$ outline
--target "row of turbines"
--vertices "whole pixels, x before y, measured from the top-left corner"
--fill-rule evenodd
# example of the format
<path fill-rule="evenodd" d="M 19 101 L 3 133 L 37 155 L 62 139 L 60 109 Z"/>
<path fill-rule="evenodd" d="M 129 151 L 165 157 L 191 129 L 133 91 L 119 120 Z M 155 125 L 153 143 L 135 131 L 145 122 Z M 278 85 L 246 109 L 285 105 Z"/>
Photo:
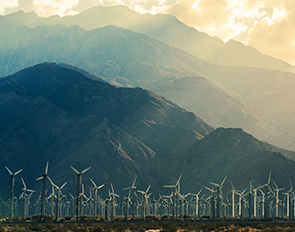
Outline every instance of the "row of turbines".
<path fill-rule="evenodd" d="M 243 220 L 250 220 L 254 219 L 267 220 L 272 220 L 281 219 L 290 221 L 294 219 L 295 205 L 295 196 L 290 179 L 290 189 L 284 193 L 285 197 L 281 199 L 279 193 L 285 188 L 279 188 L 273 180 L 273 187 L 271 187 L 271 171 L 267 183 L 256 187 L 249 183 L 249 189 L 239 190 L 235 189 L 231 181 L 232 191 L 231 201 L 228 197 L 223 197 L 222 188 L 227 178 L 226 176 L 220 184 L 209 182 L 212 188 L 206 186 L 197 193 L 193 193 L 181 194 L 180 187 L 181 175 L 174 185 L 164 185 L 163 188 L 171 189 L 171 194 L 166 196 L 160 194 L 156 197 L 152 198 L 149 192 L 151 186 L 148 186 L 146 190 L 138 190 L 136 186 L 136 175 L 130 187 L 123 188 L 123 191 L 128 191 L 128 195 L 119 200 L 120 196 L 115 193 L 113 185 L 110 183 L 109 195 L 106 199 L 102 199 L 98 194 L 98 190 L 105 186 L 104 184 L 99 186 L 91 179 L 93 186 L 89 192 L 90 196 L 87 197 L 84 192 L 84 184 L 82 184 L 82 175 L 90 169 L 90 167 L 80 172 L 72 166 L 70 166 L 77 176 L 77 188 L 75 196 L 69 193 L 68 196 L 63 194 L 62 190 L 67 183 L 66 181 L 62 186 L 57 186 L 48 175 L 48 168 L 49 162 L 47 162 L 45 172 L 36 180 L 42 180 L 42 189 L 41 193 L 37 198 L 35 204 L 31 204 L 31 196 L 35 191 L 27 188 L 24 179 L 21 178 L 23 186 L 22 193 L 18 199 L 14 194 L 14 180 L 16 175 L 20 173 L 22 169 L 14 173 L 7 167 L 6 168 L 9 173 L 10 181 L 10 193 L 7 201 L 0 197 L 0 214 L 8 216 L 10 219 L 14 217 L 20 207 L 18 201 L 22 200 L 22 217 L 25 219 L 29 218 L 30 210 L 34 210 L 34 214 L 39 215 L 43 221 L 45 214 L 55 215 L 56 221 L 66 215 L 76 221 L 83 215 L 92 215 L 95 221 L 99 215 L 106 220 L 113 220 L 119 215 L 127 219 L 131 217 L 132 219 L 141 218 L 145 220 L 149 214 L 154 218 L 161 218 L 168 215 L 174 220 L 184 219 L 189 218 L 219 220 L 230 218 L 234 220 L 238 219 Z M 52 193 L 47 197 L 46 180 L 50 181 Z"/>

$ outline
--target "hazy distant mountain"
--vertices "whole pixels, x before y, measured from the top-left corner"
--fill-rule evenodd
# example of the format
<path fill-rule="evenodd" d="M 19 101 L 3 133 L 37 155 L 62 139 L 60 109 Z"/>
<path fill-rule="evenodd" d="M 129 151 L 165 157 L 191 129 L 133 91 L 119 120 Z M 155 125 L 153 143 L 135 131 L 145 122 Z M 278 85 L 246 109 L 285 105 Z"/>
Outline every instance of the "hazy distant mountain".
<path fill-rule="evenodd" d="M 30 13 L 25 13 L 21 11 L 5 16 L 12 22 L 30 27 L 34 27 L 42 25 L 51 25 L 62 24 L 67 26 L 78 25 L 83 28 L 89 30 L 110 25 L 115 25 L 121 27 L 130 29 L 140 33 L 145 33 L 151 37 L 170 45 L 181 49 L 203 60 L 216 65 L 239 66 L 253 67 L 271 69 L 275 69 L 283 71 L 295 72 L 295 67 L 281 60 L 263 54 L 251 47 L 245 47 L 242 43 L 231 40 L 226 43 L 216 37 L 211 37 L 204 33 L 202 33 L 193 28 L 189 27 L 173 16 L 158 14 L 160 15 L 140 14 L 135 12 L 124 6 L 115 6 L 113 7 L 94 7 L 74 16 L 67 16 L 60 18 L 57 16 L 52 16 L 48 18 L 39 18 L 34 12 Z"/>
<path fill-rule="evenodd" d="M 88 178 L 92 178 L 99 184 L 108 184 L 99 192 L 102 197 L 107 196 L 110 182 L 114 185 L 116 192 L 123 196 L 122 188 L 129 186 L 135 175 L 138 175 L 138 189 L 144 189 L 151 183 L 153 193 L 169 191 L 162 188 L 162 184 L 173 184 L 182 173 L 181 192 L 196 192 L 210 181 L 219 182 L 226 176 L 239 188 L 246 186 L 251 179 L 255 185 L 264 183 L 267 179 L 270 170 L 274 180 L 281 186 L 288 186 L 288 179 L 294 179 L 295 163 L 273 150 L 269 144 L 260 141 L 239 129 L 226 129 L 220 128 L 215 130 L 192 113 L 188 112 L 167 100 L 141 88 L 117 88 L 106 83 L 89 79 L 76 71 L 64 68 L 52 63 L 43 63 L 24 70 L 0 80 L 1 110 L 0 126 L 1 130 L 0 138 L 1 184 L 7 188 L 1 188 L 2 193 L 8 192 L 9 180 L 4 166 L 6 165 L 13 171 L 23 168 L 24 170 L 20 176 L 24 177 L 29 187 L 40 189 L 42 184 L 34 180 L 43 173 L 46 161 L 49 160 L 49 176 L 59 185 L 68 182 L 63 192 L 75 192 L 75 173 L 68 167 L 72 165 L 79 170 L 92 166 L 90 170 L 83 175 L 83 181 L 86 185 L 86 191 L 91 184 Z M 16 193 L 20 190 L 21 184 L 18 176 L 16 180 Z M 229 190 L 229 181 L 224 188 L 224 193 Z"/>
<path fill-rule="evenodd" d="M 239 127 L 259 138 L 280 147 L 288 149 L 295 149 L 295 140 L 290 140 L 281 135 L 278 129 L 274 129 L 265 123 L 239 101 L 244 98 L 234 92 L 222 91 L 221 86 L 217 87 L 208 81 L 198 82 L 199 78 L 181 78 L 189 76 L 200 77 L 203 72 L 210 78 L 241 76 L 249 69 L 213 66 L 191 55 L 141 34 L 128 30 L 111 26 L 87 31 L 75 26 L 68 28 L 61 26 L 43 26 L 35 28 L 19 27 L 17 31 L 1 30 L 0 35 L 5 44 L 0 49 L 0 72 L 3 76 L 34 64 L 50 61 L 72 64 L 91 72 L 117 86 L 140 86 L 154 91 L 199 115 L 213 126 L 234 127 Z M 265 71 L 261 69 L 259 73 Z M 94 76 L 90 78 L 98 78 Z"/>

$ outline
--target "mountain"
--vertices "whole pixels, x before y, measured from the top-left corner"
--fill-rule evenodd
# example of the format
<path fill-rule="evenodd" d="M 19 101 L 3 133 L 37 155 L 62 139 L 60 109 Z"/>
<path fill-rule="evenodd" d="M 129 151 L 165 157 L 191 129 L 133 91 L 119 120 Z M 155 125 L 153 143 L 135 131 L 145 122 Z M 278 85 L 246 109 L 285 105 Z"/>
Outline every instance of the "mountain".
<path fill-rule="evenodd" d="M 43 173 L 47 159 L 49 162 L 49 176 L 58 185 L 68 182 L 63 192 L 75 192 L 75 173 L 69 168 L 70 164 L 79 170 L 92 166 L 92 168 L 82 176 L 87 195 L 90 177 L 98 184 L 107 184 L 99 193 L 103 198 L 108 195 L 109 184 L 113 183 L 115 190 L 121 196 L 128 194 L 121 189 L 129 186 L 136 174 L 138 176 L 137 185 L 139 190 L 146 189 L 150 183 L 153 194 L 170 191 L 161 187 L 164 184 L 173 184 L 182 173 L 181 192 L 196 192 L 210 181 L 219 182 L 227 175 L 237 188 L 246 187 L 251 179 L 254 185 L 263 184 L 267 179 L 270 170 L 274 180 L 281 186 L 287 187 L 289 178 L 294 180 L 295 162 L 275 151 L 270 144 L 258 140 L 240 129 L 224 128 L 214 129 L 192 113 L 185 110 L 170 101 L 142 88 L 119 88 L 98 80 L 93 80 L 72 69 L 65 68 L 53 63 L 42 63 L 0 79 L 1 111 L 0 126 L 1 130 L 0 139 L 1 182 L 3 186 L 9 186 L 9 179 L 4 166 L 8 166 L 13 171 L 23 168 L 23 172 L 16 178 L 16 193 L 20 191 L 21 185 L 19 176 L 24 177 L 28 187 L 40 191 L 41 183 L 34 180 Z M 228 180 L 224 187 L 224 194 L 231 189 Z M 1 188 L 1 194 L 8 193 L 8 188 Z"/>
<path fill-rule="evenodd" d="M 165 149 L 157 143 L 164 144 L 163 139 L 171 145 L 176 141 L 182 147 L 180 133 L 150 143 L 154 147 L 155 151 L 125 131 L 131 131 L 144 141 L 148 133 L 153 134 L 168 134 L 172 131 L 183 133 L 183 141 L 194 143 L 214 129 L 191 113 L 185 111 L 174 104 L 148 91 L 140 89 L 117 88 L 101 81 L 94 81 L 84 76 L 79 72 L 61 67 L 55 64 L 45 63 L 24 70 L 0 80 L 1 105 L 0 106 L 2 114 L 0 124 L 1 132 L 0 137 L 1 165 L 16 168 L 21 167 L 28 171 L 24 172 L 25 179 L 37 186 L 33 180 L 43 171 L 45 163 L 49 160 L 52 180 L 61 182 L 65 179 L 70 179 L 72 184 L 67 188 L 74 189 L 74 175 L 69 171 L 63 171 L 71 165 L 78 168 L 85 168 L 88 164 L 100 175 L 92 176 L 94 180 L 104 181 L 106 183 L 115 183 L 121 190 L 136 173 L 145 188 L 148 183 L 153 183 L 155 190 L 159 190 L 159 186 L 148 172 L 148 163 L 160 158 L 155 156 L 158 151 Z M 1 181 L 7 182 L 5 169 L 1 169 Z M 85 178 L 92 177 L 88 173 Z M 148 131 L 153 127 L 153 132 Z M 153 125 L 147 127 L 148 123 Z"/>
<path fill-rule="evenodd" d="M 145 34 L 169 45 L 180 49 L 193 55 L 200 59 L 216 65 L 237 66 L 254 67 L 258 68 L 273 69 L 290 72 L 295 72 L 295 67 L 281 60 L 263 54 L 251 47 L 246 46 L 239 42 L 231 40 L 226 43 L 216 37 L 211 37 L 204 33 L 200 32 L 194 28 L 188 26 L 181 22 L 175 16 L 158 14 L 157 15 L 145 14 L 140 14 L 135 12 L 124 6 L 114 6 L 110 7 L 94 7 L 73 16 L 67 16 L 60 18 L 57 16 L 52 16 L 48 18 L 42 18 L 37 16 L 34 12 L 26 13 L 20 11 L 6 16 L 8 20 L 19 25 L 24 25 L 30 27 L 34 27 L 42 25 L 53 25 L 62 24 L 68 26 L 77 25 L 85 29 L 90 30 L 111 25 L 121 27 Z"/>
<path fill-rule="evenodd" d="M 0 72 L 3 76 L 41 62 L 49 62 L 66 63 L 77 66 L 98 76 L 97 78 L 88 72 L 88 76 L 95 79 L 99 78 L 118 86 L 137 87 L 137 86 L 149 89 L 173 101 L 198 115 L 215 127 L 239 127 L 259 138 L 282 148 L 295 150 L 295 140 L 284 137 L 279 128 L 274 128 L 263 121 L 245 105 L 244 100 L 238 91 L 231 90 L 231 86 L 224 88 L 225 84 L 218 79 L 246 75 L 248 68 L 214 66 L 178 49 L 169 46 L 142 34 L 112 26 L 87 31 L 75 26 L 69 28 L 59 25 L 57 26 L 42 26 L 35 28 L 21 27 L 17 30 L 2 30 L 0 34 L 4 44 L 0 50 Z M 261 73 L 271 71 L 254 69 L 259 71 L 253 77 L 258 78 Z M 281 77 L 281 73 L 276 71 L 275 78 Z M 197 81 L 206 77 L 206 81 Z M 203 88 L 199 88 L 202 84 Z"/>

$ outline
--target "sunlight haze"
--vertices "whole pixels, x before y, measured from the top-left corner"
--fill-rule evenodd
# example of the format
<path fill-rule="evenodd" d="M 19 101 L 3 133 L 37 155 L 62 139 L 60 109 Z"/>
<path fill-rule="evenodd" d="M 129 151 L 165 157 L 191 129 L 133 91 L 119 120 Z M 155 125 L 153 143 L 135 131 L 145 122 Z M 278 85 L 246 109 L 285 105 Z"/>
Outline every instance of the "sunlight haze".
<path fill-rule="evenodd" d="M 295 3 L 291 0 L 190 0 L 153 0 L 149 1 L 143 0 L 45 0 L 0 0 L 0 14 L 5 15 L 20 10 L 27 12 L 34 11 L 41 17 L 47 17 L 56 14 L 60 16 L 71 15 L 77 14 L 93 6 L 111 6 L 124 5 L 137 12 L 155 14 L 160 13 L 173 15 L 186 24 L 210 35 L 219 37 L 226 42 L 231 39 L 242 42 L 246 45 L 254 47 L 263 53 L 283 60 L 291 64 L 295 65 Z"/>

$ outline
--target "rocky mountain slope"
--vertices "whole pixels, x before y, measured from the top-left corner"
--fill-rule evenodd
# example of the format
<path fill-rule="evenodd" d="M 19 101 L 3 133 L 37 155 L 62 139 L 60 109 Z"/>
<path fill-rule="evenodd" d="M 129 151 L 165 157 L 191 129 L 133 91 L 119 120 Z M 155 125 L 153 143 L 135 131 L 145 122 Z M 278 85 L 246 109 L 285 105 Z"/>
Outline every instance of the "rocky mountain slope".
<path fill-rule="evenodd" d="M 218 82 L 210 83 L 209 79 L 204 79 L 200 73 L 205 73 L 209 77 L 214 78 L 231 76 L 233 72 L 238 73 L 245 70 L 238 68 L 228 68 L 213 66 L 189 54 L 153 39 L 145 35 L 112 26 L 86 31 L 76 26 L 68 28 L 61 26 L 43 26 L 35 28 L 17 27 L 14 32 L 10 29 L 0 31 L 4 44 L 1 49 L 0 58 L 1 73 L 4 75 L 40 62 L 45 62 L 49 61 L 70 63 L 93 73 L 115 85 L 122 86 L 143 87 L 151 90 L 173 101 L 198 115 L 215 127 L 221 126 L 226 127 L 239 127 L 261 139 L 272 143 L 277 146 L 289 149 L 295 149 L 294 140 L 286 139 L 279 130 L 265 123 L 241 102 L 240 95 L 221 86 Z"/>
<path fill-rule="evenodd" d="M 138 189 L 144 189 L 151 183 L 153 193 L 169 191 L 162 188 L 162 184 L 173 184 L 182 173 L 181 188 L 182 192 L 196 192 L 210 181 L 219 182 L 225 175 L 239 188 L 246 185 L 251 179 L 255 185 L 264 183 L 268 176 L 269 171 L 273 171 L 273 179 L 281 186 L 288 186 L 288 178 L 292 179 L 295 168 L 295 162 L 274 151 L 270 145 L 255 138 L 239 129 L 214 129 L 196 116 L 173 103 L 149 91 L 139 88 L 118 88 L 104 82 L 91 80 L 74 70 L 61 67 L 53 63 L 43 63 L 26 69 L 0 80 L 0 108 L 3 115 L 0 119 L 0 139 L 1 183 L 5 186 L 9 186 L 9 180 L 4 166 L 8 166 L 13 172 L 23 167 L 24 171 L 20 174 L 26 181 L 28 186 L 40 190 L 41 184 L 35 181 L 44 171 L 46 161 L 49 160 L 49 176 L 59 185 L 68 182 L 63 192 L 75 192 L 75 175 L 69 166 L 71 165 L 80 170 L 92 166 L 83 176 L 86 191 L 91 184 L 88 178 L 93 178 L 96 183 L 105 183 L 106 187 L 99 192 L 103 198 L 107 196 L 110 182 L 114 185 L 116 192 L 122 195 L 127 194 L 121 189 L 129 186 L 135 175 L 138 175 Z M 16 180 L 16 192 L 22 187 L 18 176 Z M 227 182 L 223 191 L 229 191 L 229 182 Z M 1 194 L 5 194 L 5 188 L 1 188 Z"/>
<path fill-rule="evenodd" d="M 114 25 L 145 34 L 153 38 L 163 42 L 171 46 L 178 48 L 191 54 L 202 60 L 209 62 L 216 65 L 237 66 L 241 66 L 281 70 L 282 71 L 295 72 L 295 67 L 281 60 L 263 54 L 251 47 L 247 47 L 239 42 L 230 40 L 226 43 L 216 37 L 211 37 L 204 33 L 198 31 L 194 28 L 189 27 L 173 16 L 169 15 L 162 15 L 140 14 L 135 12 L 124 6 L 116 6 L 112 7 L 94 7 L 74 16 L 66 16 L 61 18 L 57 16 L 52 16 L 48 18 L 40 18 L 34 12 L 26 13 L 20 11 L 5 17 L 12 22 L 30 27 L 34 27 L 42 25 L 53 25 L 60 24 L 68 26 L 77 25 L 85 29 L 89 30 L 102 27 L 109 25 Z"/>

